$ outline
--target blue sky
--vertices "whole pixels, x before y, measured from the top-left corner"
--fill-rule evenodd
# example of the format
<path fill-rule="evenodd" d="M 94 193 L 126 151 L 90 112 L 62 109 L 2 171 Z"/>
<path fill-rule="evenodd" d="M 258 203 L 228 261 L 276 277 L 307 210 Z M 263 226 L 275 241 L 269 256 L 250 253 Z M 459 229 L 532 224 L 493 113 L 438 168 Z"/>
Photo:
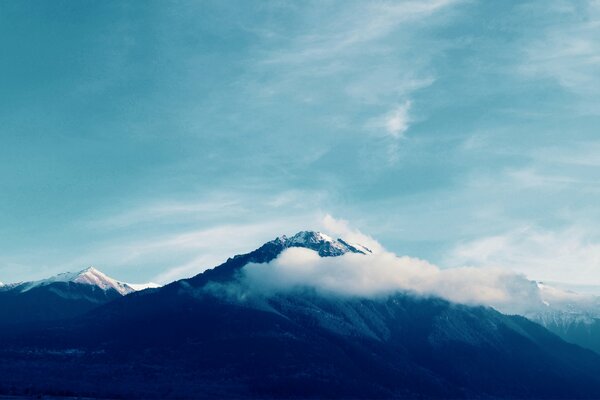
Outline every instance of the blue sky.
<path fill-rule="evenodd" d="M 0 3 L 0 137 L 0 280 L 6 282 L 35 279 L 92 265 L 121 280 L 165 282 L 194 274 L 276 236 L 304 229 L 321 229 L 337 235 L 368 234 L 394 253 L 423 258 L 442 266 L 495 266 L 521 271 L 531 278 L 580 284 L 600 284 L 600 58 L 600 1 L 476 1 L 447 0 L 379 2 L 327 1 L 161 1 L 102 1 L 18 1 Z"/>

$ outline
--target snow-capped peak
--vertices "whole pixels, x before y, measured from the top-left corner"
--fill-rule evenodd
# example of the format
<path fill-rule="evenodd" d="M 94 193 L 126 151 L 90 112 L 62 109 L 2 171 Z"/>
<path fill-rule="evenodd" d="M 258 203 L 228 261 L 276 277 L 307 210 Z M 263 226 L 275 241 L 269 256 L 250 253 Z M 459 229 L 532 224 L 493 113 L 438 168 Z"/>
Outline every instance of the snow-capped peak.
<path fill-rule="evenodd" d="M 325 242 L 332 243 L 337 242 L 332 238 L 324 233 L 312 231 L 302 231 L 289 238 L 287 238 L 287 242 L 291 244 L 305 244 Z"/>
<path fill-rule="evenodd" d="M 316 251 L 322 256 L 338 256 L 347 253 L 371 254 L 372 252 L 364 246 L 352 244 L 342 239 L 335 239 L 323 233 L 314 231 L 301 231 L 291 237 L 282 236 L 277 239 L 284 247 L 303 247 Z"/>
<path fill-rule="evenodd" d="M 22 292 L 30 290 L 36 287 L 43 286 L 58 282 L 70 282 L 99 287 L 101 289 L 106 291 L 111 289 L 115 290 L 122 295 L 126 295 L 136 290 L 125 283 L 121 282 L 109 277 L 92 266 L 81 271 L 73 273 L 69 272 L 59 274 L 50 278 L 25 284 L 23 286 Z"/>

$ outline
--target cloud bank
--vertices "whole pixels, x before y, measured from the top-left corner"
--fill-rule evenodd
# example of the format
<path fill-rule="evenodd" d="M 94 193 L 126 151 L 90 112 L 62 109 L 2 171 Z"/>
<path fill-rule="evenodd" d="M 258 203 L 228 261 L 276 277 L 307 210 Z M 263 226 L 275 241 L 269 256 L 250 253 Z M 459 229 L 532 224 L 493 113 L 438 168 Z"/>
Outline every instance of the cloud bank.
<path fill-rule="evenodd" d="M 592 294 L 577 293 L 557 283 L 548 284 L 531 280 L 524 274 L 504 267 L 472 266 L 441 268 L 423 259 L 397 255 L 388 251 L 373 238 L 350 226 L 348 222 L 326 214 L 320 223 L 328 233 L 371 248 L 372 254 L 347 253 L 337 257 L 320 257 L 318 253 L 307 248 L 295 247 L 286 249 L 275 259 L 268 263 L 251 263 L 242 268 L 235 281 L 227 283 L 212 283 L 203 289 L 235 301 L 242 301 L 273 296 L 282 293 L 300 293 L 307 290 L 326 296 L 380 298 L 397 293 L 403 293 L 417 296 L 442 298 L 454 303 L 489 306 L 507 314 L 517 314 L 535 318 L 545 314 L 554 315 L 576 313 L 591 318 L 600 318 L 600 298 Z"/>
<path fill-rule="evenodd" d="M 266 295 L 310 288 L 323 295 L 352 296 L 375 298 L 401 292 L 427 297 L 431 296 L 443 298 L 453 302 L 471 305 L 488 305 L 506 313 L 523 314 L 532 311 L 532 307 L 544 306 L 538 285 L 520 274 L 501 269 L 460 268 L 442 269 L 426 261 L 409 257 L 400 257 L 388 252 L 383 252 L 372 255 L 348 254 L 338 257 L 321 257 L 314 251 L 303 248 L 289 248 L 276 259 L 269 263 L 259 264 L 250 264 L 243 268 L 239 283 L 249 292 Z"/>
<path fill-rule="evenodd" d="M 526 226 L 502 234 L 484 237 L 461 244 L 455 248 L 449 258 L 449 264 L 454 265 L 468 265 L 476 267 L 491 266 L 505 268 L 512 267 L 518 269 L 532 279 L 583 285 L 597 283 L 596 279 L 600 265 L 600 244 L 583 229 L 575 227 L 559 231 L 548 231 L 533 227 Z"/>
<path fill-rule="evenodd" d="M 384 250 L 383 246 L 376 240 L 372 237 L 361 232 L 357 229 L 353 228 L 347 220 L 335 218 L 329 214 L 326 214 L 322 219 L 321 224 L 325 230 L 333 236 L 340 237 L 352 243 L 357 243 L 368 248 L 370 250 L 375 253 L 383 252 Z"/>

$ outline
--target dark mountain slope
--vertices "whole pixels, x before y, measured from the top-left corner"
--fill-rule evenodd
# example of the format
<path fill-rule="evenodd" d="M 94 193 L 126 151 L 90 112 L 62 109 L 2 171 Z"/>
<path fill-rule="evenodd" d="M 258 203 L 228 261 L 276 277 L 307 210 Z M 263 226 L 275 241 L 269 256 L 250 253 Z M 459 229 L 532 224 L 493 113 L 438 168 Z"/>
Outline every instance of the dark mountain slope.
<path fill-rule="evenodd" d="M 94 268 L 88 268 L 76 273 L 65 273 L 40 281 L 28 282 L 0 287 L 0 327 L 19 326 L 25 326 L 46 321 L 66 319 L 85 314 L 93 309 L 132 292 L 132 288 L 105 275 Z"/>
<path fill-rule="evenodd" d="M 457 305 L 435 298 L 418 298 L 403 293 L 376 299 L 323 296 L 307 288 L 268 297 L 227 295 L 228 283 L 246 262 L 263 262 L 271 260 L 287 246 L 278 239 L 251 253 L 233 258 L 221 266 L 191 279 L 177 282 L 160 289 L 135 293 L 112 302 L 70 322 L 18 335 L 4 334 L 1 338 L 4 344 L 0 353 L 0 391 L 17 392 L 25 386 L 32 393 L 67 393 L 109 397 L 200 398 L 204 397 L 391 398 L 600 398 L 600 358 L 594 353 L 566 343 L 540 326 L 520 317 L 506 316 L 488 308 Z M 224 291 L 214 290 L 214 282 L 220 282 Z"/>

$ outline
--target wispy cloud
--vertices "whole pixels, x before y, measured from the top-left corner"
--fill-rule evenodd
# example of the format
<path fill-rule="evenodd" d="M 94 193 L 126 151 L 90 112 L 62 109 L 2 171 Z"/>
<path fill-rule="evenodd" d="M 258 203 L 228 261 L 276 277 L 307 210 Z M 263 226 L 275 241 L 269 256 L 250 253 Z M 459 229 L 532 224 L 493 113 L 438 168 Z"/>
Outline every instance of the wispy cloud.
<path fill-rule="evenodd" d="M 323 210 L 330 202 L 327 193 L 319 190 L 299 190 L 273 191 L 269 189 L 258 188 L 242 193 L 219 190 L 179 199 L 175 197 L 141 199 L 127 208 L 121 207 L 114 212 L 97 213 L 93 218 L 80 221 L 82 232 L 97 238 L 92 246 L 79 250 L 77 255 L 58 265 L 50 266 L 45 274 L 59 273 L 67 269 L 73 270 L 92 264 L 109 274 L 127 280 L 151 280 L 162 284 L 177 279 L 189 277 L 221 263 L 233 255 L 249 251 L 281 234 L 292 234 L 303 229 L 318 229 L 322 224 Z"/>
<path fill-rule="evenodd" d="M 479 267 L 487 267 L 506 268 L 520 271 L 532 279 L 577 284 L 600 284 L 600 243 L 595 236 L 578 227 L 558 230 L 547 230 L 532 226 L 526 226 L 500 234 L 480 238 L 457 245 L 451 252 L 448 263 L 452 265 L 469 265 Z"/>
<path fill-rule="evenodd" d="M 407 101 L 403 104 L 398 106 L 390 113 L 386 116 L 385 121 L 385 127 L 387 131 L 393 138 L 398 138 L 402 137 L 404 133 L 408 130 L 410 120 L 409 116 L 409 112 L 411 105 L 411 101 Z"/>
<path fill-rule="evenodd" d="M 409 257 L 399 257 L 391 253 L 384 252 L 373 255 L 347 254 L 339 257 L 321 257 L 314 251 L 302 248 L 292 248 L 286 250 L 272 262 L 263 264 L 250 264 L 244 267 L 238 281 L 225 284 L 211 284 L 205 289 L 217 294 L 236 297 L 240 299 L 251 299 L 255 296 L 268 296 L 279 293 L 309 289 L 315 290 L 325 296 L 362 297 L 370 298 L 385 296 L 399 292 L 428 297 L 440 297 L 457 303 L 492 306 L 506 313 L 524 313 L 543 305 L 539 290 L 535 282 L 529 281 L 522 275 L 502 269 L 464 268 L 441 269 L 426 261 Z"/>
<path fill-rule="evenodd" d="M 567 90 L 581 94 L 600 94 L 599 88 L 600 76 L 600 44 L 597 39 L 600 35 L 600 2 L 593 0 L 588 1 L 560 2 L 543 3 L 543 15 L 555 17 L 555 21 L 544 29 L 542 35 L 529 42 L 523 50 L 526 56 L 520 71 L 533 79 L 544 78 L 551 79 Z"/>
<path fill-rule="evenodd" d="M 155 201 L 150 204 L 146 204 L 134 206 L 127 210 L 117 214 L 89 220 L 88 224 L 93 227 L 100 228 L 113 229 L 124 228 L 146 223 L 154 223 L 167 222 L 172 223 L 182 219 L 189 221 L 191 219 L 197 220 L 225 213 L 231 215 L 243 212 L 244 206 L 240 200 L 231 196 L 222 196 L 215 198 L 205 198 L 186 202 L 174 200 Z"/>
<path fill-rule="evenodd" d="M 386 154 L 386 158 L 389 165 L 395 164 L 398 160 L 398 152 L 401 140 L 405 138 L 404 134 L 410 128 L 411 119 L 409 114 L 412 103 L 409 99 L 396 106 L 391 110 L 382 115 L 371 119 L 367 122 L 366 127 L 376 136 L 383 136 L 387 145 Z"/>
<path fill-rule="evenodd" d="M 170 197 L 151 199 L 142 199 L 128 205 L 121 207 L 122 211 L 100 213 L 93 218 L 88 218 L 81 222 L 91 229 L 108 231 L 140 227 L 144 225 L 158 226 L 187 223 L 203 223 L 235 221 L 239 222 L 249 215 L 259 212 L 274 212 L 287 207 L 297 210 L 314 209 L 327 200 L 327 194 L 321 190 L 300 190 L 292 189 L 283 191 L 271 192 L 270 187 L 263 190 L 244 191 L 243 197 L 239 192 L 230 190 L 215 190 L 193 196 L 187 195 L 185 199 Z"/>
<path fill-rule="evenodd" d="M 318 217 L 303 214 L 286 218 L 273 218 L 263 222 L 228 224 L 223 224 L 184 231 L 177 231 L 170 234 L 161 233 L 146 236 L 141 238 L 131 237 L 122 238 L 116 242 L 105 243 L 71 262 L 76 265 L 85 264 L 92 260 L 100 267 L 107 265 L 113 270 L 131 271 L 136 269 L 148 279 L 163 284 L 178 279 L 190 277 L 224 262 L 228 257 L 249 251 L 281 234 L 299 230 L 311 220 L 318 224 Z"/>
<path fill-rule="evenodd" d="M 550 309 L 572 312 L 579 307 L 586 310 L 593 310 L 600 302 L 599 298 L 588 294 L 579 294 L 528 279 L 522 272 L 503 266 L 461 266 L 443 269 L 425 260 L 406 256 L 399 256 L 387 251 L 372 238 L 349 226 L 347 222 L 327 215 L 323 223 L 340 232 L 345 232 L 354 239 L 368 241 L 371 247 L 379 249 L 375 254 L 367 255 L 349 253 L 339 257 L 321 257 L 314 251 L 303 248 L 291 248 L 284 251 L 274 260 L 268 263 L 250 264 L 243 268 L 237 280 L 224 284 L 217 283 L 208 285 L 206 289 L 218 295 L 233 296 L 239 300 L 251 300 L 257 296 L 270 296 L 278 293 L 311 289 L 327 296 L 358 297 L 374 298 L 400 292 L 427 297 L 440 297 L 456 303 L 490 306 L 508 314 L 535 315 Z M 515 240 L 504 237 L 489 238 L 478 244 L 472 252 L 488 258 L 497 250 L 505 247 L 511 242 L 522 241 L 523 235 Z M 543 242 L 545 246 L 557 246 L 555 238 L 524 230 L 518 233 L 531 236 L 535 242 Z M 579 249 L 573 245 L 578 239 L 560 248 L 566 254 Z M 565 245 L 564 236 L 557 239 Z"/>
<path fill-rule="evenodd" d="M 335 218 L 328 214 L 322 215 L 318 212 L 275 219 L 257 224 L 220 226 L 213 228 L 188 232 L 170 237 L 161 238 L 157 240 L 130 244 L 118 251 L 119 253 L 132 255 L 137 258 L 146 258 L 155 257 L 168 258 L 172 254 L 187 255 L 180 264 L 174 265 L 167 263 L 164 271 L 152 278 L 155 282 L 166 283 L 178 279 L 190 277 L 224 262 L 230 256 L 251 251 L 268 241 L 282 234 L 293 234 L 300 230 L 311 229 L 321 230 L 325 232 L 368 247 L 374 251 L 381 251 L 382 247 L 376 240 L 351 227 L 347 221 Z"/>
<path fill-rule="evenodd" d="M 364 138 L 364 132 L 378 129 L 394 139 L 401 138 L 409 127 L 412 95 L 437 81 L 433 60 L 444 52 L 446 44 L 430 31 L 454 16 L 450 9 L 463 1 L 453 0 L 425 0 L 427 1 L 373 2 L 351 2 L 331 10 L 319 3 L 318 11 L 313 10 L 292 36 L 277 35 L 277 45 L 268 47 L 266 51 L 259 52 L 250 69 L 245 89 L 262 100 L 280 99 L 286 102 L 295 101 L 300 108 L 307 104 L 329 110 L 334 116 L 323 117 L 321 128 L 331 140 L 329 145 L 334 146 L 341 140 L 361 141 L 369 151 L 381 153 L 380 141 L 370 141 Z M 397 156 L 397 143 L 383 148 L 391 160 Z M 329 144 L 319 137 L 321 146 Z"/>
<path fill-rule="evenodd" d="M 365 246 L 374 252 L 380 252 L 384 250 L 382 245 L 372 237 L 359 231 L 358 229 L 352 227 L 348 221 L 343 219 L 338 219 L 327 213 L 322 220 L 322 225 L 323 231 L 337 237 Z"/>
<path fill-rule="evenodd" d="M 304 64 L 322 60 L 329 60 L 347 56 L 356 56 L 355 51 L 362 50 L 364 46 L 387 36 L 400 27 L 408 23 L 425 18 L 442 9 L 458 2 L 458 0 L 427 0 L 423 1 L 404 1 L 392 3 L 379 1 L 364 3 L 358 2 L 338 10 L 337 14 L 333 16 L 329 15 L 324 19 L 319 21 L 318 30 L 299 35 L 295 40 L 293 46 L 290 50 L 273 53 L 265 62 L 270 63 L 299 63 Z"/>
<path fill-rule="evenodd" d="M 600 166 L 600 141 L 586 141 L 571 143 L 569 147 L 563 146 L 559 147 L 555 146 L 535 149 L 531 156 L 538 162 L 560 164 L 564 164 L 560 167 L 571 166 L 579 166 L 595 168 Z"/>

